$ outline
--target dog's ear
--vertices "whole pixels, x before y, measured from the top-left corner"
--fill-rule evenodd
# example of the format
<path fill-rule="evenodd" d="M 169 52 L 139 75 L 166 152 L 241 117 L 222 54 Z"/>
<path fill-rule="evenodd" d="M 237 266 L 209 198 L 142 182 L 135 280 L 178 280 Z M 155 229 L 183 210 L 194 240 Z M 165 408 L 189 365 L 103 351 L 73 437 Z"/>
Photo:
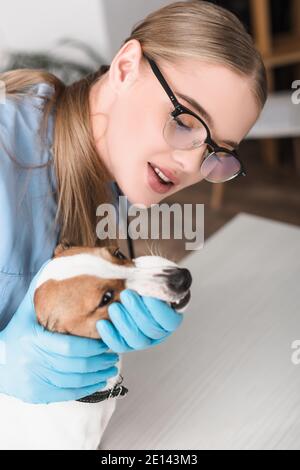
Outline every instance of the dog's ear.
<path fill-rule="evenodd" d="M 54 251 L 54 256 L 52 257 L 55 257 L 61 254 L 61 253 L 69 248 L 70 248 L 71 245 L 66 242 L 60 242 L 56 247 Z"/>

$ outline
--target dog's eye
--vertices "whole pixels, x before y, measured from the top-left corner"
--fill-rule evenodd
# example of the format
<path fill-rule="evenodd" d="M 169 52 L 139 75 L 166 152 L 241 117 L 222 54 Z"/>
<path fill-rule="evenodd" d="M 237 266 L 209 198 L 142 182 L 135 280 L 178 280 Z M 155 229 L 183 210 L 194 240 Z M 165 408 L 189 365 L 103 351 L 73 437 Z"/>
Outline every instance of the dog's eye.
<path fill-rule="evenodd" d="M 125 255 L 118 249 L 117 248 L 113 254 L 115 256 L 120 259 L 127 259 Z"/>
<path fill-rule="evenodd" d="M 113 299 L 114 295 L 114 291 L 113 290 L 109 290 L 107 291 L 106 291 L 102 298 L 101 302 L 99 304 L 98 308 L 106 305 Z"/>

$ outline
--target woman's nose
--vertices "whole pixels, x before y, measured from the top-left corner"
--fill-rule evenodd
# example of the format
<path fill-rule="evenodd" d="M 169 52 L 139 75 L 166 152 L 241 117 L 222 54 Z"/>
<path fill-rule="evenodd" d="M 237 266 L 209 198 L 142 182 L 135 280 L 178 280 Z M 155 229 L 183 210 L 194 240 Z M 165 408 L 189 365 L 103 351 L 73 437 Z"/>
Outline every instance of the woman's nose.
<path fill-rule="evenodd" d="M 190 150 L 174 150 L 173 156 L 173 160 L 177 162 L 180 166 L 182 171 L 186 174 L 196 175 L 195 173 L 199 172 L 202 163 L 207 153 L 207 145 L 204 144 L 197 148 Z"/>

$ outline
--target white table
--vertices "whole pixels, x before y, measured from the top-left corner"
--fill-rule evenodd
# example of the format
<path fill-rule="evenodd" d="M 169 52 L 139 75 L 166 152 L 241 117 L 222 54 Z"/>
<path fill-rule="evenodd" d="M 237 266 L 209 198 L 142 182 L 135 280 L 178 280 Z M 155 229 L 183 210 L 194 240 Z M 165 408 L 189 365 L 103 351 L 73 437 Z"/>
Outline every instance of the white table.
<path fill-rule="evenodd" d="M 124 355 L 124 381 L 130 390 L 126 398 L 117 402 L 117 409 L 104 435 L 101 449 L 296 449 L 300 449 L 300 365 L 293 365 L 291 344 L 300 338 L 300 228 L 243 213 L 237 216 L 205 242 L 203 250 L 189 253 L 182 264 L 191 270 L 194 277 L 191 306 L 180 329 L 163 344 L 149 350 Z"/>

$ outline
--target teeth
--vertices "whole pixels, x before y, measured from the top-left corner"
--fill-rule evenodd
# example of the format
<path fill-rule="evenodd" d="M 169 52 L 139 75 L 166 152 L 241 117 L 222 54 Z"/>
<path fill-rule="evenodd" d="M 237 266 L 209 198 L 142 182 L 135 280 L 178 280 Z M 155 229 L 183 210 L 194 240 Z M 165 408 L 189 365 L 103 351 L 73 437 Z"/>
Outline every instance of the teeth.
<path fill-rule="evenodd" d="M 153 168 L 156 173 L 161 179 L 167 183 L 169 183 L 172 181 L 164 175 L 163 172 L 156 167 L 153 167 Z"/>

